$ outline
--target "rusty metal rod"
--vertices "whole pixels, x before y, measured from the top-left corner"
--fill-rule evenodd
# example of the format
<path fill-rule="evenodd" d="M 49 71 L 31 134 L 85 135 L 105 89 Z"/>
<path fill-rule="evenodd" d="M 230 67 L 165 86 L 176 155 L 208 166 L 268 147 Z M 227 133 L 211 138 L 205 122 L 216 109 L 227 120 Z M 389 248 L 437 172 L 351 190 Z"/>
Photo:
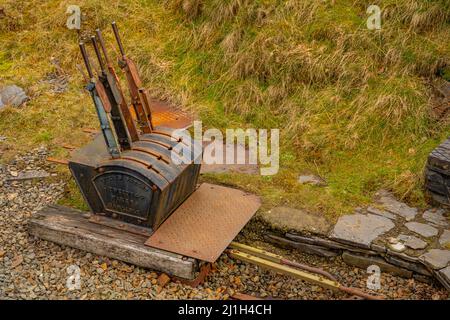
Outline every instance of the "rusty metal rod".
<path fill-rule="evenodd" d="M 101 29 L 96 29 L 96 32 L 99 43 L 103 53 L 103 55 L 105 59 L 107 65 L 110 66 L 111 64 L 111 62 L 108 55 L 106 48 L 105 43 L 103 39 L 102 34 L 100 30 Z"/>
<path fill-rule="evenodd" d="M 100 68 L 103 74 L 105 71 L 105 66 L 103 62 L 96 38 L 93 34 L 91 37 L 92 45 L 93 45 L 96 56 L 99 63 Z"/>
<path fill-rule="evenodd" d="M 120 37 L 118 29 L 115 21 L 113 21 L 111 25 L 117 42 L 119 47 L 120 52 L 122 56 L 125 56 L 124 48 L 123 47 Z"/>
<path fill-rule="evenodd" d="M 326 271 L 322 269 L 314 267 L 309 266 L 285 259 L 283 258 L 284 259 L 280 259 L 280 263 L 286 265 L 290 266 L 307 271 L 315 273 L 322 275 L 327 278 L 334 281 L 338 281 L 337 280 L 333 275 Z"/>
<path fill-rule="evenodd" d="M 352 295 L 361 297 L 368 300 L 384 300 L 384 297 L 382 296 L 377 296 L 369 294 L 357 288 L 352 287 L 348 287 L 341 285 L 339 288 L 340 290 L 344 292 Z"/>
<path fill-rule="evenodd" d="M 88 72 L 89 78 L 91 79 L 94 77 L 88 55 L 85 47 L 83 42 L 80 42 L 79 45 L 83 58 L 86 68 Z"/>
<path fill-rule="evenodd" d="M 385 298 L 381 296 L 370 295 L 359 289 L 345 286 L 338 282 L 334 276 L 327 272 L 321 269 L 309 266 L 288 260 L 279 255 L 274 254 L 261 249 L 238 243 L 233 242 L 229 245 L 232 250 L 226 250 L 233 256 L 244 261 L 267 267 L 272 270 L 288 274 L 317 284 L 330 289 L 339 290 L 343 292 L 370 300 L 381 300 Z M 297 269 L 301 269 L 316 274 L 326 277 L 328 280 L 313 277 L 315 276 L 304 273 L 300 273 L 286 269 L 284 269 L 283 265 Z"/>

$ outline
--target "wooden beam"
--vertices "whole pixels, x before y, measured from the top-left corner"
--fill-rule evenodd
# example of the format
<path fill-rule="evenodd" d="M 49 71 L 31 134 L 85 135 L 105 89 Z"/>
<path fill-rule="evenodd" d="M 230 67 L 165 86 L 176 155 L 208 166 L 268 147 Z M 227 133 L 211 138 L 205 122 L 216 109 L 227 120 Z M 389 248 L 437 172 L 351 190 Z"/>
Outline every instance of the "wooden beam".
<path fill-rule="evenodd" d="M 197 260 L 154 248 L 149 247 L 144 245 L 147 237 L 93 223 L 88 220 L 85 212 L 62 206 L 52 205 L 38 211 L 28 223 L 29 233 L 37 237 L 60 244 L 130 263 L 142 267 L 161 271 L 171 275 L 186 279 L 194 279 L 196 271 L 198 271 L 198 264 Z"/>

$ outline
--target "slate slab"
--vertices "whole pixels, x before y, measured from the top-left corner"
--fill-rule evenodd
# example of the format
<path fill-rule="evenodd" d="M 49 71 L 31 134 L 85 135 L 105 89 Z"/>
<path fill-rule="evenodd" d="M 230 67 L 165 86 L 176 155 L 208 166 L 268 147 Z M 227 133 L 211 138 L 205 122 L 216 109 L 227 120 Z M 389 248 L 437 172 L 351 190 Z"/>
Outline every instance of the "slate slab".
<path fill-rule="evenodd" d="M 378 257 L 366 256 L 358 255 L 347 252 L 344 252 L 342 256 L 343 259 L 347 264 L 355 266 L 360 268 L 365 269 L 372 265 L 377 265 L 381 271 L 391 273 L 402 277 L 409 278 L 413 277 L 411 271 L 391 264 L 387 262 L 383 259 Z"/>
<path fill-rule="evenodd" d="M 272 227 L 276 229 L 280 229 L 284 231 L 295 231 L 300 234 L 311 233 L 323 235 L 327 235 L 331 227 L 330 223 L 322 216 L 316 215 L 302 210 L 286 207 L 275 207 L 269 211 L 262 213 L 262 219 Z"/>
<path fill-rule="evenodd" d="M 424 249 L 427 245 L 427 243 L 419 238 L 412 235 L 401 234 L 396 238 L 399 240 L 403 242 L 405 246 L 415 250 L 420 249 Z"/>
<path fill-rule="evenodd" d="M 397 218 L 397 216 L 392 213 L 391 213 L 387 211 L 378 209 L 379 208 L 372 207 L 368 207 L 367 210 L 370 213 L 381 216 L 394 220 L 398 219 Z"/>
<path fill-rule="evenodd" d="M 27 171 L 19 172 L 15 174 L 10 173 L 12 177 L 10 177 L 5 180 L 9 181 L 39 179 L 45 178 L 50 176 L 50 173 L 47 172 L 43 170 L 29 170 L 31 171 Z"/>
<path fill-rule="evenodd" d="M 436 270 L 446 268 L 448 264 L 450 261 L 450 250 L 434 249 L 432 249 L 427 252 L 418 258 L 422 261 L 428 266 L 431 268 Z"/>
<path fill-rule="evenodd" d="M 439 239 L 439 242 L 442 247 L 448 249 L 450 249 L 450 230 L 444 230 L 444 231 Z"/>
<path fill-rule="evenodd" d="M 443 209 L 438 209 L 434 208 L 426 211 L 422 215 L 424 219 L 431 223 L 432 223 L 437 226 L 447 227 L 449 224 L 447 218 L 443 215 L 446 211 Z"/>
<path fill-rule="evenodd" d="M 432 275 L 425 266 L 421 263 L 417 263 L 405 260 L 394 256 L 389 256 L 389 255 L 384 258 L 388 261 L 388 262 L 395 265 L 409 270 L 420 274 L 426 276 L 432 276 Z"/>
<path fill-rule="evenodd" d="M 263 236 L 265 240 L 278 245 L 289 248 L 293 248 L 305 253 L 312 254 L 328 258 L 337 256 L 341 253 L 333 250 L 329 250 L 326 248 L 319 246 L 293 241 L 285 238 L 270 234 L 267 234 Z"/>
<path fill-rule="evenodd" d="M 436 273 L 436 275 L 438 279 L 444 286 L 447 290 L 450 290 L 450 266 L 440 270 Z"/>
<path fill-rule="evenodd" d="M 384 195 L 380 197 L 379 201 L 382 205 L 384 209 L 400 216 L 404 218 L 408 221 L 410 221 L 414 219 L 418 212 L 418 210 L 419 209 L 410 207 L 404 203 L 396 200 L 393 196 L 389 195 Z"/>
<path fill-rule="evenodd" d="M 347 215 L 340 217 L 334 228 L 330 237 L 337 240 L 342 240 L 346 242 L 349 242 L 362 247 L 369 248 L 372 241 L 376 239 L 379 236 L 392 229 L 395 225 L 390 219 L 376 215 L 370 214 L 367 215 L 357 214 Z"/>
<path fill-rule="evenodd" d="M 405 225 L 409 230 L 414 232 L 422 236 L 427 238 L 435 236 L 438 234 L 438 229 L 435 228 L 427 224 L 416 222 L 407 222 L 409 223 L 405 223 Z"/>

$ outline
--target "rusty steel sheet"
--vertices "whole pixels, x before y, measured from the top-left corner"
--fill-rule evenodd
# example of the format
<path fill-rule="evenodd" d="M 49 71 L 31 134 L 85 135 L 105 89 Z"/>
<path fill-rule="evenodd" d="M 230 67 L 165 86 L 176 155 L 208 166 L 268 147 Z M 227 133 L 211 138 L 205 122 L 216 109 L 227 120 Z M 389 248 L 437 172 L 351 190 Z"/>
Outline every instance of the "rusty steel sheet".
<path fill-rule="evenodd" d="M 261 204 L 260 197 L 233 188 L 203 183 L 155 232 L 145 243 L 148 246 L 180 254 L 213 263 L 222 253 L 259 208 Z"/>
<path fill-rule="evenodd" d="M 169 104 L 168 102 L 154 99 L 150 99 L 150 106 L 152 113 L 152 121 L 154 126 L 162 126 L 171 128 L 176 129 L 182 129 L 190 127 L 192 125 L 194 118 L 188 113 L 184 111 Z"/>

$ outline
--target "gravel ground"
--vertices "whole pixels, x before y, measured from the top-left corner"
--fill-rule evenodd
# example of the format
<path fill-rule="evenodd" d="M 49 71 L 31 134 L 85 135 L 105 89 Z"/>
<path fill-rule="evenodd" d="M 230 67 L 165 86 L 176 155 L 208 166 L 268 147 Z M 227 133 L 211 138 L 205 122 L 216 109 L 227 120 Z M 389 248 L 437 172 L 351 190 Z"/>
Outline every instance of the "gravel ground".
<path fill-rule="evenodd" d="M 16 171 L 43 169 L 51 172 L 53 166 L 45 162 L 47 154 L 46 149 L 38 149 L 16 158 L 11 164 L 0 166 L 0 299 L 227 299 L 236 292 L 244 293 L 277 299 L 343 299 L 349 297 L 302 281 L 263 270 L 253 265 L 238 262 L 231 259 L 225 254 L 213 265 L 213 269 L 204 284 L 195 289 L 172 281 L 162 288 L 158 282 L 159 273 L 133 266 L 125 263 L 40 240 L 28 235 L 26 229 L 28 220 L 33 212 L 50 203 L 54 203 L 64 193 L 64 182 L 55 177 L 34 181 L 6 182 L 5 178 Z M 257 222 L 251 222 L 236 239 L 241 242 L 262 247 L 296 261 L 320 267 L 332 273 L 345 285 L 365 288 L 368 275 L 362 270 L 347 266 L 340 258 L 326 259 L 276 248 L 258 240 L 261 228 Z M 375 293 L 398 299 L 448 299 L 448 292 L 438 284 L 428 284 L 409 279 L 405 279 L 382 273 L 380 290 Z M 67 290 L 66 283 L 69 275 L 67 268 L 72 265 L 77 265 L 81 271 L 81 289 Z"/>

